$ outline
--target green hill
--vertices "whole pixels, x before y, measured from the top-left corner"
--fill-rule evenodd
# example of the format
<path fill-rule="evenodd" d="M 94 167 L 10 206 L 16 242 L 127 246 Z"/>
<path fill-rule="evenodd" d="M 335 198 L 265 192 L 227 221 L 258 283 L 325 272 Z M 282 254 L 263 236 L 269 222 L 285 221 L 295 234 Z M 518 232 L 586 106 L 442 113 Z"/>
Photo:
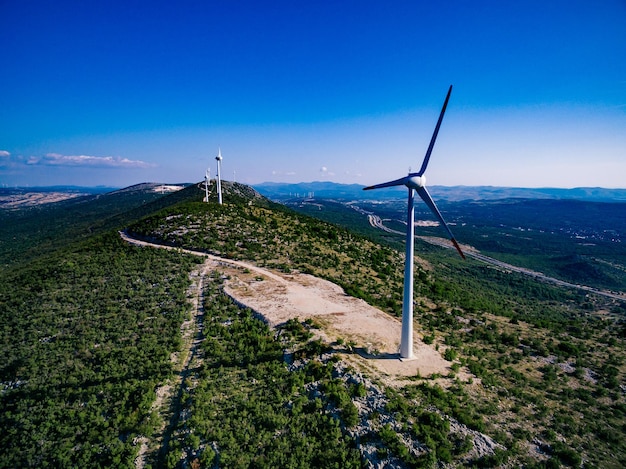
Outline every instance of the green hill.
<path fill-rule="evenodd" d="M 0 269 L 31 260 L 39 256 L 55 250 L 79 239 L 85 239 L 95 234 L 119 227 L 141 216 L 168 205 L 180 199 L 181 194 L 176 193 L 165 195 L 155 189 L 159 184 L 139 184 L 128 188 L 102 194 L 87 195 L 54 203 L 31 206 L 21 209 L 0 209 Z"/>
<path fill-rule="evenodd" d="M 189 289 L 200 258 L 185 253 L 130 246 L 119 239 L 118 229 L 158 243 L 245 260 L 282 272 L 303 271 L 328 279 L 393 315 L 400 312 L 403 260 L 393 241 L 381 246 L 362 225 L 359 232 L 294 212 L 267 200 L 245 185 L 225 183 L 225 204 L 203 203 L 204 190 L 197 183 L 169 195 L 149 195 L 139 188 L 2 216 L 11 224 L 1 232 L 3 265 L 0 287 L 0 467 L 134 467 L 144 437 L 148 442 L 144 460 L 154 467 L 357 467 L 376 461 L 399 467 L 494 467 L 623 466 L 626 462 L 625 336 L 624 306 L 536 282 L 471 261 L 464 262 L 436 247 L 424 247 L 425 267 L 416 270 L 416 332 L 453 362 L 449 375 L 431 378 L 415 377 L 397 389 L 342 365 L 342 356 L 351 353 L 347 345 L 310 340 L 313 322 L 290 321 L 274 331 L 225 296 L 217 272 L 204 279 L 201 306 L 204 319 L 196 347 L 183 332 L 192 320 Z M 154 407 L 165 384 L 173 385 L 169 406 Z M 501 445 L 497 451 L 480 449 L 480 433 Z M 470 383 L 456 378 L 461 370 L 472 372 Z M 579 259 L 571 258 L 562 264 L 574 270 Z M 183 364 L 189 350 L 195 350 L 189 366 Z"/>

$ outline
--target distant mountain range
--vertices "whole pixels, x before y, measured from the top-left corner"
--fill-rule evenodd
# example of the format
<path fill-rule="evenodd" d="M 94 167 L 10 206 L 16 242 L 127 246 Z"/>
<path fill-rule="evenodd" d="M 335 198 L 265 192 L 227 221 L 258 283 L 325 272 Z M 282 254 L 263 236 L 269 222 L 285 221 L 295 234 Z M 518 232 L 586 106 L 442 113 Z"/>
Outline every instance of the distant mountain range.
<path fill-rule="evenodd" d="M 87 186 L 65 185 L 57 185 L 53 186 L 37 186 L 1 187 L 0 189 L 0 193 L 19 193 L 36 192 L 40 193 L 57 192 L 71 193 L 90 194 L 97 194 L 111 192 L 120 189 L 119 187 L 99 186 Z"/>
<path fill-rule="evenodd" d="M 435 186 L 428 186 L 431 193 L 436 199 L 450 201 L 480 200 L 517 199 L 561 199 L 603 202 L 626 202 L 626 189 L 610 189 L 594 187 L 565 189 L 561 188 L 528 188 L 481 186 Z M 271 199 L 280 201 L 292 198 L 303 198 L 310 197 L 340 199 L 357 199 L 382 200 L 401 197 L 405 190 L 404 188 L 392 188 L 363 192 L 363 185 L 355 184 L 342 184 L 331 182 L 317 182 L 305 182 L 294 184 L 269 182 L 253 185 L 258 192 Z"/>
<path fill-rule="evenodd" d="M 626 189 L 611 189 L 596 187 L 586 187 L 566 189 L 560 188 L 529 188 L 486 186 L 442 186 L 434 185 L 428 187 L 433 197 L 439 200 L 452 202 L 478 200 L 534 199 L 575 200 L 601 202 L 626 202 Z M 386 200 L 404 197 L 405 190 L 402 186 L 372 191 L 362 191 L 365 186 L 358 184 L 343 184 L 331 182 L 313 181 L 315 182 L 285 183 L 267 182 L 251 185 L 259 193 L 272 200 L 279 201 L 311 197 L 342 200 Z M 13 196 L 29 193 L 46 193 L 55 192 L 70 193 L 74 195 L 90 195 L 126 191 L 150 191 L 171 192 L 174 187 L 181 188 L 189 185 L 189 183 L 179 183 L 175 185 L 167 185 L 156 183 L 142 183 L 122 189 L 111 187 L 54 186 L 40 187 L 0 188 L 0 196 Z"/>

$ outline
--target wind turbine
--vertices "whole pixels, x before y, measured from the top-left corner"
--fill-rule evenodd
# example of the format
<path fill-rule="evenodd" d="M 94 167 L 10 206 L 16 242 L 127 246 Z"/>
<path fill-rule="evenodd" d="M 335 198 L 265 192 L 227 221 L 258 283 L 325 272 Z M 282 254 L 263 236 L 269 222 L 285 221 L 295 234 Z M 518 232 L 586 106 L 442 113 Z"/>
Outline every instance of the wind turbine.
<path fill-rule="evenodd" d="M 446 97 L 441 112 L 420 170 L 415 173 L 410 173 L 403 178 L 363 188 L 367 190 L 405 185 L 408 189 L 408 201 L 406 247 L 403 301 L 402 324 L 400 351 L 400 358 L 409 359 L 413 357 L 413 297 L 414 271 L 413 267 L 414 259 L 414 197 L 416 192 L 422 199 L 441 223 L 448 233 L 453 244 L 463 259 L 466 258 L 426 188 L 426 180 L 424 175 L 436 140 L 452 89 L 451 84 Z"/>
<path fill-rule="evenodd" d="M 209 202 L 209 195 L 210 175 L 210 168 L 207 168 L 207 169 L 205 173 L 205 198 L 204 202 Z"/>
<path fill-rule="evenodd" d="M 222 159 L 221 152 L 221 148 L 218 148 L 218 156 L 216 156 L 217 164 L 217 184 L 218 198 L 218 202 L 221 206 L 222 202 L 221 179 L 221 163 Z"/>

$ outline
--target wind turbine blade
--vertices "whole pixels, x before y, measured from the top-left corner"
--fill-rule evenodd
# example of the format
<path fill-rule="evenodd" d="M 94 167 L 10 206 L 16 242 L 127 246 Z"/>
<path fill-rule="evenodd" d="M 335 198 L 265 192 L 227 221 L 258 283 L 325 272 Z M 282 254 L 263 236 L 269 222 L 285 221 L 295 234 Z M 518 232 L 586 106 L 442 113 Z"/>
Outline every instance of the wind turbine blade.
<path fill-rule="evenodd" d="M 407 178 L 403 178 L 401 179 L 392 181 L 375 185 L 364 187 L 363 190 L 368 190 L 384 188 L 405 185 L 406 179 Z"/>
<path fill-rule="evenodd" d="M 426 170 L 437 137 L 442 121 L 451 93 L 452 89 L 452 85 L 450 85 L 449 90 L 446 97 L 437 123 L 433 134 L 427 151 L 425 156 L 420 170 L 415 174 L 418 176 L 422 176 Z"/>
<path fill-rule="evenodd" d="M 436 206 L 432 198 L 425 187 L 421 187 L 416 189 L 418 193 L 422 199 L 428 206 L 433 213 L 439 220 L 445 229 L 446 229 L 453 244 L 462 258 L 465 259 L 465 256 L 461 250 L 455 238 L 442 216 L 440 212 Z"/>
<path fill-rule="evenodd" d="M 369 190 L 383 188 L 397 186 L 406 185 L 407 177 L 404 177 L 399 179 L 379 184 L 370 186 L 363 188 L 363 190 Z"/>

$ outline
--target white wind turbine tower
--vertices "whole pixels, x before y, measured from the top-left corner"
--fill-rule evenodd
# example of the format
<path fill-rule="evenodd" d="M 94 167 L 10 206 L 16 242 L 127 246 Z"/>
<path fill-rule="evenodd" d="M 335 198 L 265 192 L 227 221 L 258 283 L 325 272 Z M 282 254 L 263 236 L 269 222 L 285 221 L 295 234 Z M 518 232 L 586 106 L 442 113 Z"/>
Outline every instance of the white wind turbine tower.
<path fill-rule="evenodd" d="M 426 188 L 426 180 L 424 174 L 426 170 L 448 102 L 452 89 L 451 85 L 444 102 L 441 112 L 420 170 L 415 173 L 410 173 L 403 178 L 367 187 L 363 190 L 367 190 L 405 185 L 408 189 L 408 201 L 406 247 L 404 282 L 401 341 L 400 348 L 400 358 L 409 359 L 413 357 L 413 299 L 414 271 L 413 267 L 414 259 L 414 197 L 416 192 L 422 199 L 441 223 L 448 233 L 453 244 L 463 259 L 465 259 L 464 255 Z"/>
<path fill-rule="evenodd" d="M 221 179 L 221 160 L 222 162 L 221 148 L 218 148 L 218 156 L 216 156 L 217 164 L 217 184 L 218 198 L 218 202 L 221 206 L 222 202 Z"/>
<path fill-rule="evenodd" d="M 204 202 L 209 202 L 209 195 L 210 175 L 210 168 L 207 168 L 206 172 L 205 173 L 205 197 Z"/>

